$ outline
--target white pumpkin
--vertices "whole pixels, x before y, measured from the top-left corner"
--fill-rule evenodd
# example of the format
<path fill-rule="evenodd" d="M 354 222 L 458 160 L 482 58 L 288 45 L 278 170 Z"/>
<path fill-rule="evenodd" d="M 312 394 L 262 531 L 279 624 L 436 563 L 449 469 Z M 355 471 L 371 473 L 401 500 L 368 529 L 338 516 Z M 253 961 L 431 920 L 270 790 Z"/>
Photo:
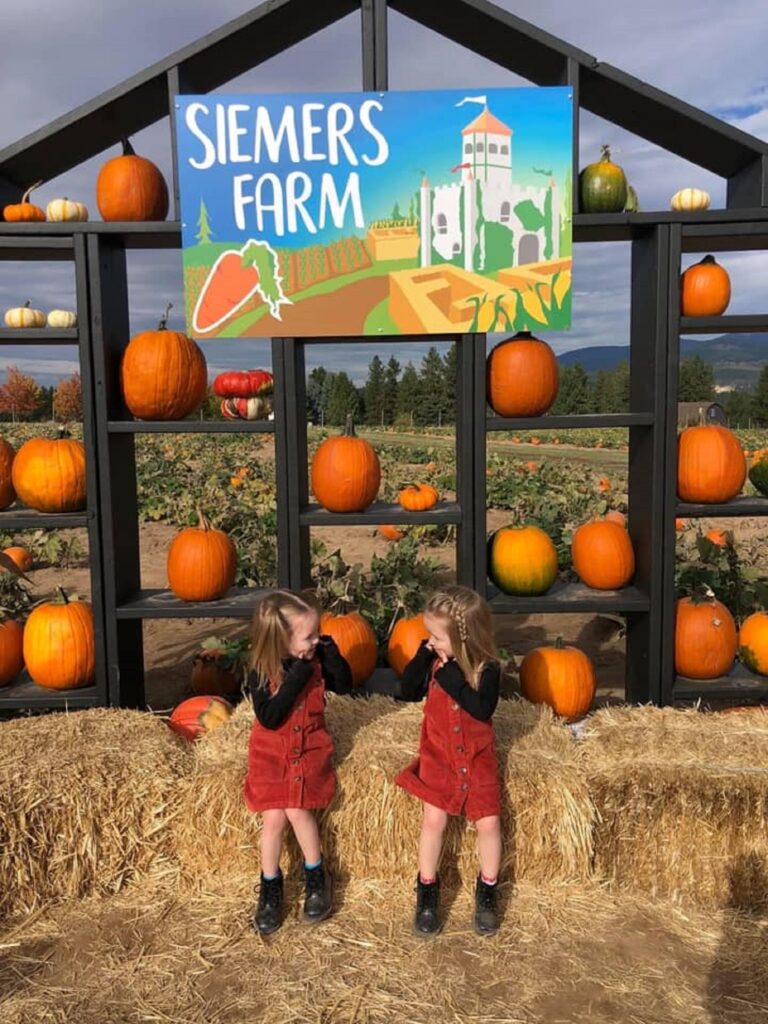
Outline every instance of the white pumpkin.
<path fill-rule="evenodd" d="M 47 324 L 49 327 L 61 329 L 73 328 L 77 326 L 77 313 L 64 310 L 54 309 L 47 314 Z"/>
<path fill-rule="evenodd" d="M 65 197 L 51 200 L 47 205 L 46 210 L 46 219 L 50 222 L 88 221 L 88 212 L 87 208 L 84 204 L 72 201 Z"/>
<path fill-rule="evenodd" d="M 673 195 L 670 202 L 671 209 L 676 211 L 685 212 L 705 210 L 709 208 L 711 201 L 711 197 L 706 191 L 695 188 L 684 188 Z"/>
<path fill-rule="evenodd" d="M 31 304 L 29 300 L 23 307 L 15 307 L 7 310 L 4 315 L 4 321 L 7 327 L 16 329 L 45 327 L 46 321 L 46 315 L 40 310 L 30 308 Z"/>

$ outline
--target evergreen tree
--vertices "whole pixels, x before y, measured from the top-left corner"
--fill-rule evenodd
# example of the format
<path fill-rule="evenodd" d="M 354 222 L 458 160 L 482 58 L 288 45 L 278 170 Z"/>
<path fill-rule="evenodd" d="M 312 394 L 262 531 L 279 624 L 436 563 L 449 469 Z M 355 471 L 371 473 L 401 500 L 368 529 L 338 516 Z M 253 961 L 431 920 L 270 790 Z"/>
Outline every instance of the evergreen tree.
<path fill-rule="evenodd" d="M 682 402 L 691 401 L 713 401 L 715 393 L 714 387 L 715 383 L 713 367 L 698 355 L 680 361 L 678 396 L 678 401 Z"/>
<path fill-rule="evenodd" d="M 565 368 L 561 373 L 558 394 L 555 402 L 551 410 L 553 414 L 568 415 L 585 413 L 589 412 L 592 404 L 591 386 L 587 375 L 580 363 Z"/>
<path fill-rule="evenodd" d="M 360 404 L 359 394 L 352 381 L 345 372 L 342 371 L 333 375 L 328 398 L 325 420 L 327 424 L 341 426 L 345 424 L 347 415 L 351 413 L 357 418 Z"/>
<path fill-rule="evenodd" d="M 323 400 L 325 389 L 325 385 L 328 374 L 324 366 L 314 367 L 310 373 L 307 382 L 306 393 L 307 415 L 311 422 L 315 424 L 322 424 L 324 417 L 324 407 Z"/>
<path fill-rule="evenodd" d="M 201 198 L 200 205 L 199 217 L 197 222 L 198 232 L 195 237 L 198 244 L 209 244 L 212 233 L 209 223 L 207 209 L 203 200 Z"/>
<path fill-rule="evenodd" d="M 397 412 L 397 408 L 399 384 L 399 377 L 401 368 L 399 363 L 393 354 L 389 359 L 385 369 L 383 390 L 384 392 L 384 420 L 386 425 L 390 425 L 394 424 Z"/>
<path fill-rule="evenodd" d="M 426 355 L 423 357 L 419 377 L 421 400 L 416 411 L 416 422 L 420 424 L 441 425 L 445 411 L 444 381 L 445 381 L 444 365 L 436 347 L 431 346 Z"/>
<path fill-rule="evenodd" d="M 613 407 L 613 402 L 615 389 L 613 385 L 612 374 L 604 370 L 599 370 L 596 375 L 593 387 L 592 400 L 592 408 L 595 413 L 609 413 L 615 411 Z"/>
<path fill-rule="evenodd" d="M 611 398 L 612 407 L 606 411 L 619 412 L 628 412 L 630 407 L 630 370 L 628 361 L 625 360 L 619 363 L 611 375 L 612 400 Z"/>
<path fill-rule="evenodd" d="M 748 388 L 737 388 L 724 396 L 724 407 L 730 428 L 750 426 L 753 415 L 755 393 Z"/>
<path fill-rule="evenodd" d="M 400 210 L 399 203 L 396 201 L 393 208 L 391 216 L 393 220 L 402 220 L 402 215 Z"/>
<path fill-rule="evenodd" d="M 768 363 L 763 368 L 758 379 L 758 382 L 752 394 L 751 413 L 753 419 L 758 426 L 768 426 Z"/>
<path fill-rule="evenodd" d="M 443 385 L 442 390 L 443 402 L 442 423 L 455 423 L 457 367 L 457 347 L 454 342 L 450 346 L 443 359 Z"/>
<path fill-rule="evenodd" d="M 365 423 L 372 425 L 383 425 L 385 396 L 384 388 L 385 376 L 384 366 L 379 356 L 375 355 L 369 365 L 368 377 L 363 392 L 365 415 Z"/>
<path fill-rule="evenodd" d="M 413 425 L 415 421 L 415 416 L 421 400 L 421 387 L 419 377 L 410 360 L 405 367 L 398 387 L 397 404 L 397 420 Z"/>

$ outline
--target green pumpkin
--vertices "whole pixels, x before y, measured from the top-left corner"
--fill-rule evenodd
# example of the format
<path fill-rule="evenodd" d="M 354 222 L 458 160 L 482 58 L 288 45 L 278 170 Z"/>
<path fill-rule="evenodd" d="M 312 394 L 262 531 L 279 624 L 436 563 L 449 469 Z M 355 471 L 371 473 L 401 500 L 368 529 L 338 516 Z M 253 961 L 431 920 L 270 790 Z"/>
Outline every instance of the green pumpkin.
<path fill-rule="evenodd" d="M 602 145 L 601 160 L 584 168 L 579 175 L 580 205 L 582 212 L 591 213 L 611 213 L 624 211 L 628 195 L 628 185 L 623 169 L 610 160 L 610 151 L 608 145 Z"/>
<path fill-rule="evenodd" d="M 749 479 L 760 494 L 768 497 L 768 449 L 763 449 L 756 452 L 753 457 L 749 471 Z"/>
<path fill-rule="evenodd" d="M 498 530 L 490 536 L 488 543 L 488 574 L 493 583 L 504 593 L 519 596 L 541 595 L 548 591 L 556 579 L 558 568 L 557 552 L 551 538 L 542 530 L 533 524 L 520 527 L 506 527 Z"/>

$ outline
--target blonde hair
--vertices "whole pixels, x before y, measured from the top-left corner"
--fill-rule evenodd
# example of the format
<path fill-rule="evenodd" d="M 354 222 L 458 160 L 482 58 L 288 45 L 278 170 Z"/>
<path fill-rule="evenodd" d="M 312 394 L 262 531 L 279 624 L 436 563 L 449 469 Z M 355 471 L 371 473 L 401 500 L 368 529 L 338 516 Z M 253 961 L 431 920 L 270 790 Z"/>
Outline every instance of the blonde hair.
<path fill-rule="evenodd" d="M 278 688 L 283 678 L 283 659 L 288 656 L 294 617 L 311 612 L 319 613 L 319 609 L 311 594 L 302 594 L 286 589 L 272 591 L 259 601 L 253 616 L 250 665 L 259 677 L 263 686 L 272 681 Z"/>
<path fill-rule="evenodd" d="M 454 657 L 468 681 L 474 688 L 478 687 L 480 674 L 484 666 L 490 661 L 497 660 L 498 656 L 494 637 L 492 614 L 487 602 L 472 589 L 459 585 L 450 585 L 432 595 L 427 602 L 425 613 L 445 620 L 449 639 L 454 652 Z"/>

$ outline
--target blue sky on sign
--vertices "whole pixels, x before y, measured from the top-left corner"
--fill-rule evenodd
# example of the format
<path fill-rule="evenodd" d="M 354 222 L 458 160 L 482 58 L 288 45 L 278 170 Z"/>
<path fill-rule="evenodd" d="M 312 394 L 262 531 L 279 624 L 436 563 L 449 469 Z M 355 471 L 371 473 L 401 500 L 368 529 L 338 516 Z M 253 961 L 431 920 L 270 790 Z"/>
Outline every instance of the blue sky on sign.
<path fill-rule="evenodd" d="M 130 3 L 89 0 L 4 0 L 2 68 L 0 79 L 0 147 L 5 147 L 254 6 L 253 0 L 134 0 Z M 651 0 L 617 17 L 615 0 L 584 0 L 576 6 L 560 0 L 539 0 L 535 6 L 520 0 L 498 0 L 499 5 L 598 58 L 764 139 L 768 137 L 768 74 L 765 59 L 768 25 L 762 0 L 701 0 L 694 12 L 684 0 Z M 627 344 L 629 332 L 630 246 L 614 243 L 575 246 L 573 328 L 548 339 L 558 351 L 590 345 Z M 226 85 L 219 93 L 257 93 L 360 90 L 361 86 L 360 17 L 353 15 Z M 471 93 L 529 83 L 397 14 L 389 12 L 390 89 L 464 89 Z M 692 184 L 710 191 L 713 207 L 724 205 L 726 182 L 592 115 L 582 113 L 580 166 L 598 158 L 601 143 L 610 143 L 614 159 L 624 167 L 644 210 L 665 209 L 675 190 Z M 132 332 L 156 324 L 168 300 L 175 303 L 170 326 L 181 327 L 183 304 L 179 253 L 130 251 L 128 261 Z M 69 264 L 0 264 L 0 309 L 29 300 L 41 309 L 73 307 L 75 281 Z M 729 313 L 764 313 L 768 262 L 763 252 L 719 255 L 731 275 L 734 291 Z M 15 363 L 48 383 L 77 368 L 74 350 L 0 348 L 0 371 Z M 40 187 L 38 203 L 63 195 L 85 202 L 97 218 L 94 187 L 99 166 L 116 148 Z M 211 370 L 264 361 L 269 343 L 221 340 L 204 344 Z M 308 361 L 345 369 L 360 380 L 377 345 L 317 346 Z M 169 123 L 167 119 L 133 136 L 136 149 L 156 162 L 170 180 Z M 401 362 L 424 354 L 418 345 L 392 346 Z M 12 46 L 7 40 L 23 38 L 34 27 L 35 46 Z"/>

